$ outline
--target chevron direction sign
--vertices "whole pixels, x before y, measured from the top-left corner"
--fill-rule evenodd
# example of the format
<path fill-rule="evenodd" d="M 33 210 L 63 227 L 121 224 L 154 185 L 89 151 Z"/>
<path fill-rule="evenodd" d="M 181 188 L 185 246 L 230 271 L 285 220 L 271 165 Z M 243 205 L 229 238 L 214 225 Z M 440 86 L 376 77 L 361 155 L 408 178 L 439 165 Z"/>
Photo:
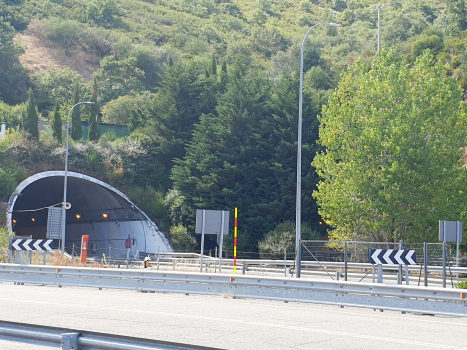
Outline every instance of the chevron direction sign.
<path fill-rule="evenodd" d="M 53 240 L 46 240 L 40 239 L 36 240 L 32 239 L 14 239 L 12 243 L 12 248 L 13 250 L 24 251 L 22 250 L 31 251 L 52 251 L 53 249 Z"/>
<path fill-rule="evenodd" d="M 381 249 L 369 249 L 369 259 L 371 264 L 377 264 L 377 265 L 381 264 L 404 265 L 412 265 L 416 264 L 416 255 L 414 250 L 401 250 L 389 249 L 385 250 Z"/>

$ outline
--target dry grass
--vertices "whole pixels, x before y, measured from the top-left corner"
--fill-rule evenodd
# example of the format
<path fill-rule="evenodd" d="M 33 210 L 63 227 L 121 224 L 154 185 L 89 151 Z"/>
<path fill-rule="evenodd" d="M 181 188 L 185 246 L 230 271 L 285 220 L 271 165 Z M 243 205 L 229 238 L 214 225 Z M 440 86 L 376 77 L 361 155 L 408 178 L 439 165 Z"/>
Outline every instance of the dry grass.
<path fill-rule="evenodd" d="M 86 267 L 101 268 L 105 267 L 109 267 L 96 262 L 82 264 L 79 258 L 74 258 L 71 260 L 61 254 L 61 252 L 57 251 L 53 254 L 50 263 L 48 261 L 46 265 L 63 266 Z"/>
<path fill-rule="evenodd" d="M 65 54 L 65 49 L 60 47 L 54 47 L 44 42 L 38 38 L 32 35 L 28 35 L 17 33 L 15 37 L 15 41 L 22 45 L 25 49 L 25 53 L 19 57 L 23 65 L 31 72 L 39 74 L 45 74 L 48 69 L 52 68 L 61 69 L 68 68 L 80 74 L 85 81 L 90 81 L 94 72 L 99 68 L 99 57 L 95 55 L 91 55 L 79 50 L 69 50 L 68 55 Z"/>

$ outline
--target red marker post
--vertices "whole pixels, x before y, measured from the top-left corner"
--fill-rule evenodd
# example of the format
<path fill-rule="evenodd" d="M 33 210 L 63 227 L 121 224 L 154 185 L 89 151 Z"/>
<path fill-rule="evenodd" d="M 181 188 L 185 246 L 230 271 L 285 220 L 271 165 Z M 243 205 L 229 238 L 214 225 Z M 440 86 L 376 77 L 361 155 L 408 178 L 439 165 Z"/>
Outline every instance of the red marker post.
<path fill-rule="evenodd" d="M 87 261 L 87 256 L 89 240 L 89 235 L 84 235 L 82 236 L 81 247 L 81 263 L 86 263 Z"/>

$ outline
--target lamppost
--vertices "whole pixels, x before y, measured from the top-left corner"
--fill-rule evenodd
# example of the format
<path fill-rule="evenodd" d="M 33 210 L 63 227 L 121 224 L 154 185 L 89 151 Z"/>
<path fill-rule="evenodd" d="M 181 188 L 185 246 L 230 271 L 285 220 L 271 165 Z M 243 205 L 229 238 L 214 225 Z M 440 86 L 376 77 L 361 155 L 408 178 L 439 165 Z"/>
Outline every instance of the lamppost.
<path fill-rule="evenodd" d="M 296 272 L 296 278 L 300 278 L 301 266 L 301 242 L 300 244 L 301 236 L 301 159 L 302 137 L 302 123 L 303 77 L 303 60 L 305 43 L 308 35 L 315 28 L 321 25 L 326 25 L 336 27 L 342 26 L 340 24 L 332 23 L 318 23 L 310 28 L 305 35 L 302 43 L 301 50 L 300 73 L 299 107 L 298 130 L 298 140 L 297 163 L 297 180 L 296 203 L 296 241 L 295 250 L 296 256 L 295 260 Z"/>
<path fill-rule="evenodd" d="M 372 10 L 372 11 L 376 11 L 377 9 L 378 22 L 378 26 L 377 51 L 379 54 L 381 51 L 381 28 L 380 13 L 381 9 L 389 4 L 386 3 L 386 4 L 381 5 Z"/>
<path fill-rule="evenodd" d="M 65 237 L 66 215 L 66 210 L 71 208 L 67 203 L 67 181 L 68 161 L 68 157 L 70 126 L 70 117 L 74 108 L 80 105 L 85 104 L 96 104 L 93 102 L 79 102 L 72 107 L 68 115 L 67 125 L 66 134 L 67 132 L 66 145 L 66 155 L 65 164 L 64 183 L 64 187 L 62 207 L 61 224 L 61 250 L 63 254 L 65 251 Z"/>

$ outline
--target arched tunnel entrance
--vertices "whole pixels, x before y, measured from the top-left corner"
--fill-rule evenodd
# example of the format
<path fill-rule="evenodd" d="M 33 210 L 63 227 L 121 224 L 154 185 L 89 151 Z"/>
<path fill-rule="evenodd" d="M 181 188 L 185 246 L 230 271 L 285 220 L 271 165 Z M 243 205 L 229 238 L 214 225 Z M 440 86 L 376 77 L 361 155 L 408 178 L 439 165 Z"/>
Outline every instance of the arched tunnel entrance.
<path fill-rule="evenodd" d="M 150 219 L 121 192 L 108 184 L 89 176 L 73 172 L 67 172 L 68 181 L 67 200 L 72 206 L 66 213 L 66 231 L 65 249 L 69 253 L 80 248 L 82 235 L 89 235 L 89 245 L 88 256 L 100 256 L 104 254 L 113 258 L 126 258 L 129 248 L 132 258 L 139 252 L 153 253 L 174 251 L 166 237 Z M 61 207 L 63 195 L 64 171 L 49 171 L 36 174 L 20 183 L 10 199 L 7 209 L 7 223 L 9 230 L 19 236 L 30 236 L 34 239 L 47 239 L 47 231 L 49 207 Z M 54 242 L 56 247 L 59 242 Z"/>

